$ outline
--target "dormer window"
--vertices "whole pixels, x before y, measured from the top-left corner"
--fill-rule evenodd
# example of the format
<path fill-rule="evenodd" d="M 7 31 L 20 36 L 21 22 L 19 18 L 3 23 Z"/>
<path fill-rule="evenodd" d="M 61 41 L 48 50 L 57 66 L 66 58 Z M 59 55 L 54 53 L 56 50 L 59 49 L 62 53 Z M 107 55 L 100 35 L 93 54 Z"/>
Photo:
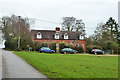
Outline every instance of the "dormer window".
<path fill-rule="evenodd" d="M 64 39 L 68 39 L 68 34 L 66 32 L 64 35 Z"/>
<path fill-rule="evenodd" d="M 82 35 L 80 35 L 79 38 L 80 40 L 84 40 L 84 36 Z"/>
<path fill-rule="evenodd" d="M 59 34 L 57 32 L 55 35 L 55 39 L 59 39 Z"/>
<path fill-rule="evenodd" d="M 41 39 L 42 37 L 42 35 L 39 31 L 37 34 L 37 39 Z"/>

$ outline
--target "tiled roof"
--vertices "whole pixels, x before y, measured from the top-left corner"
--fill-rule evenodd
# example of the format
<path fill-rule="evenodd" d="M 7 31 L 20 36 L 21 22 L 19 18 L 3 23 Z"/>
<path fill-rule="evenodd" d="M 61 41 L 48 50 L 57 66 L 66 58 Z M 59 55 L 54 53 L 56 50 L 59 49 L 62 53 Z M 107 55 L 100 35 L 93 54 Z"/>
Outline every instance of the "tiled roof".
<path fill-rule="evenodd" d="M 37 33 L 40 32 L 42 35 L 42 39 L 56 39 L 54 37 L 56 32 L 57 33 L 59 34 L 59 39 L 64 39 L 64 34 L 67 33 L 68 34 L 68 38 L 74 40 L 80 39 L 79 38 L 79 34 L 80 36 L 81 32 L 77 32 L 69 31 L 61 31 L 57 32 L 54 30 L 31 30 L 31 32 L 34 38 L 36 38 Z"/>

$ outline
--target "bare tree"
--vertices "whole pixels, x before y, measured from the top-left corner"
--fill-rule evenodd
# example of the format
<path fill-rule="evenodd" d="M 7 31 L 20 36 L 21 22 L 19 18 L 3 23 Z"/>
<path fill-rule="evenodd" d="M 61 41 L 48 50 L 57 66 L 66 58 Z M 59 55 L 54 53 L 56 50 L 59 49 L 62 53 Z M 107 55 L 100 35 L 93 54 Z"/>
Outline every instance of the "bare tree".
<path fill-rule="evenodd" d="M 12 43 L 15 48 L 16 48 L 18 44 L 18 42 L 17 44 L 18 38 L 20 38 L 20 42 L 21 48 L 24 48 L 25 49 L 28 44 L 31 44 L 29 43 L 33 40 L 31 40 L 30 27 L 30 23 L 28 22 L 30 22 L 28 18 L 22 18 L 22 16 L 20 20 L 19 17 L 14 15 L 10 16 L 11 17 L 7 16 L 2 17 L 2 19 L 0 23 L 2 27 L 2 31 L 4 35 L 4 37 L 6 41 L 6 45 L 9 46 L 10 49 L 10 43 L 12 46 Z"/>
<path fill-rule="evenodd" d="M 76 20 L 75 26 L 75 30 L 78 31 L 83 32 L 84 28 L 85 30 L 85 24 L 81 21 L 83 20 Z"/>
<path fill-rule="evenodd" d="M 72 17 L 64 17 L 63 19 L 62 26 L 62 30 L 73 31 L 75 24 L 76 18 Z"/>
<path fill-rule="evenodd" d="M 85 37 L 85 26 L 84 22 L 80 19 L 80 20 L 75 19 L 77 18 L 71 17 L 64 17 L 63 19 L 62 26 L 62 30 L 69 31 L 77 31 L 81 32 L 84 37 Z"/>
<path fill-rule="evenodd" d="M 75 26 L 74 29 L 76 31 L 78 31 L 82 33 L 82 36 L 84 36 L 84 39 L 86 34 L 85 31 L 85 25 L 82 20 L 76 20 Z"/>

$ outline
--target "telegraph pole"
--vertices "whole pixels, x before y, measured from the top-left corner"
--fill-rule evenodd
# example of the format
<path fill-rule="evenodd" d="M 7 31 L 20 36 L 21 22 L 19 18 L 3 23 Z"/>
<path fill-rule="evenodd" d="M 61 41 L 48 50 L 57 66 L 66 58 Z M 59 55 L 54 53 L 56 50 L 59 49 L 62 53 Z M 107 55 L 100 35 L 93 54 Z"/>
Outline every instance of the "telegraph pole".
<path fill-rule="evenodd" d="M 21 16 L 18 16 L 19 20 L 18 31 L 18 49 L 20 49 L 20 26 Z"/>

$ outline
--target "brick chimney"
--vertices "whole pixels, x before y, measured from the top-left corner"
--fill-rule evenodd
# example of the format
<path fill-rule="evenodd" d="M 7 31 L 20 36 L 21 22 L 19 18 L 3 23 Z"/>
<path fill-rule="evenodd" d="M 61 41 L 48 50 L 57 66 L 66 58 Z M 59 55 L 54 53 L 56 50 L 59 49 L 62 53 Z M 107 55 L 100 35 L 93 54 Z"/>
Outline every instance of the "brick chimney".
<path fill-rule="evenodd" d="M 56 31 L 60 31 L 60 27 L 56 27 Z"/>

